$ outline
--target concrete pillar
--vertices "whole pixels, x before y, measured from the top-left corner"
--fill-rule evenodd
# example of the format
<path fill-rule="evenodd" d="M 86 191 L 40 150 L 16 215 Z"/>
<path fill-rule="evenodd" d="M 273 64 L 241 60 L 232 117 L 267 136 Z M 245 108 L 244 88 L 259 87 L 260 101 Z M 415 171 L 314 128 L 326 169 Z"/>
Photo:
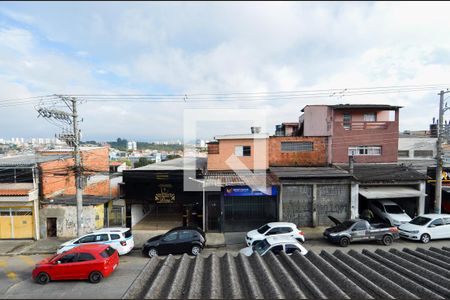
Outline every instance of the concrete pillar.
<path fill-rule="evenodd" d="M 283 221 L 283 203 L 282 199 L 283 191 L 283 186 L 282 183 L 279 187 L 279 191 L 278 200 L 279 198 L 278 204 L 279 202 L 278 209 L 278 217 L 279 221 Z"/>
<path fill-rule="evenodd" d="M 317 184 L 313 184 L 312 189 L 312 211 L 313 209 L 312 215 L 313 223 L 313 227 L 316 227 L 318 224 L 317 207 L 316 208 L 317 202 Z"/>
<path fill-rule="evenodd" d="M 422 181 L 419 185 L 419 189 L 421 193 L 422 194 L 418 197 L 418 201 L 417 205 L 418 211 L 417 210 L 418 215 L 421 215 L 425 213 L 425 198 L 426 186 L 425 181 Z"/>
<path fill-rule="evenodd" d="M 33 208 L 32 212 L 34 221 L 34 232 L 35 232 L 34 236 L 35 240 L 39 240 L 40 238 L 40 228 L 39 224 L 40 224 L 39 212 L 39 208 L 38 204 L 39 200 L 37 199 L 33 201 Z"/>
<path fill-rule="evenodd" d="M 350 210 L 350 218 L 353 219 L 358 218 L 359 214 L 359 185 L 357 182 L 353 182 L 351 183 L 350 200 L 351 205 Z"/>

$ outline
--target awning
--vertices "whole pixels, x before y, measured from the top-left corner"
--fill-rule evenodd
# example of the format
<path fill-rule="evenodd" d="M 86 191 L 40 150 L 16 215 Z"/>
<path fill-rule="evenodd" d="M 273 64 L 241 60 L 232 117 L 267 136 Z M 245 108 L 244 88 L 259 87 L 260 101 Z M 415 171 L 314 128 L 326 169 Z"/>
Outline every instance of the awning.
<path fill-rule="evenodd" d="M 369 199 L 373 199 L 396 198 L 402 198 L 415 197 L 426 196 L 426 194 L 419 191 L 411 187 L 398 186 L 394 186 L 388 187 L 359 187 L 359 194 Z"/>

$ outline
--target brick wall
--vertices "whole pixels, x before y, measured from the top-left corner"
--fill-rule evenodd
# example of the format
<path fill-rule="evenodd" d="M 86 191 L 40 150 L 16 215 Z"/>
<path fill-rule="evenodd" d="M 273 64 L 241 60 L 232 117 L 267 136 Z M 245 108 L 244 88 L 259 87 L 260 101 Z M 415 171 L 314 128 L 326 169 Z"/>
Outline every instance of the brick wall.
<path fill-rule="evenodd" d="M 319 137 L 298 137 L 272 136 L 269 140 L 269 165 L 272 166 L 325 166 L 327 163 L 327 150 L 325 138 Z M 281 142 L 313 142 L 313 151 L 287 152 L 281 152 Z"/>
<path fill-rule="evenodd" d="M 41 195 L 45 198 L 51 197 L 60 194 L 71 195 L 75 195 L 75 185 L 74 162 L 74 158 L 68 158 L 68 159 L 45 162 L 40 164 L 41 178 Z M 109 172 L 109 159 L 108 148 L 96 148 L 88 150 L 82 150 L 81 155 L 84 169 L 86 175 L 92 175 L 96 172 Z M 107 179 L 88 186 L 84 188 L 84 194 L 88 195 L 105 196 L 109 196 L 109 179 Z"/>

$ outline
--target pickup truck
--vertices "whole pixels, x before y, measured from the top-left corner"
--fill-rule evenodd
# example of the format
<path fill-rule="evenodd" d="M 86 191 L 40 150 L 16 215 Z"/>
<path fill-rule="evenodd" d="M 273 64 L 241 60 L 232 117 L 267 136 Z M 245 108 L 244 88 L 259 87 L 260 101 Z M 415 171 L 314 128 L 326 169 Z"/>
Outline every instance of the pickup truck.
<path fill-rule="evenodd" d="M 323 234 L 326 239 L 334 243 L 338 243 L 342 247 L 347 247 L 351 242 L 362 241 L 377 241 L 382 243 L 385 245 L 390 245 L 396 239 L 400 238 L 398 228 L 394 226 L 392 227 L 385 224 L 377 223 L 379 224 L 371 224 L 367 221 L 362 219 L 354 219 L 341 222 L 330 215 L 329 218 L 337 225 L 326 229 Z"/>

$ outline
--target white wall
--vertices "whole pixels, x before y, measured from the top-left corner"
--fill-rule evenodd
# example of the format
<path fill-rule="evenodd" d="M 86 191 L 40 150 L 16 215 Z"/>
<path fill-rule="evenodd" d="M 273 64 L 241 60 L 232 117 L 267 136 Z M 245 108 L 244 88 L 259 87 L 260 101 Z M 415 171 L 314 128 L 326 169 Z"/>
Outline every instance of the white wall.
<path fill-rule="evenodd" d="M 436 154 L 436 144 L 437 138 L 421 138 L 399 137 L 398 151 L 405 150 L 409 151 L 409 157 L 398 157 L 398 160 L 407 159 L 415 159 L 422 160 L 428 158 L 420 157 L 414 157 L 414 150 L 433 150 L 433 156 L 428 159 L 433 159 Z"/>
<path fill-rule="evenodd" d="M 144 213 L 143 206 L 142 204 L 133 204 L 131 208 L 132 226 L 136 225 L 139 221 L 143 219 L 146 214 Z"/>

